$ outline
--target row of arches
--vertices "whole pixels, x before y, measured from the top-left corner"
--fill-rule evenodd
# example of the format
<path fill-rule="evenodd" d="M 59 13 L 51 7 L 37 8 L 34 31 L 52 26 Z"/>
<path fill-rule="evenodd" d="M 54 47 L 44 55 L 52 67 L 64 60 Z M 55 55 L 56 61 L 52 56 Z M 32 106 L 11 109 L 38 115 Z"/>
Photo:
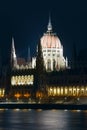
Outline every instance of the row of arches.
<path fill-rule="evenodd" d="M 47 64 L 47 70 L 52 70 L 51 65 L 51 61 L 52 60 L 48 59 Z M 54 58 L 53 60 L 53 70 L 57 69 L 56 68 L 56 62 Z"/>
<path fill-rule="evenodd" d="M 87 96 L 87 86 L 67 86 L 69 87 L 65 86 L 63 87 L 47 87 L 48 95 L 49 96 Z"/>
<path fill-rule="evenodd" d="M 32 75 L 27 75 L 23 76 L 24 75 L 20 76 L 12 76 L 11 79 L 11 84 L 12 86 L 17 85 L 15 86 L 20 85 L 33 85 L 34 80 L 34 76 Z"/>

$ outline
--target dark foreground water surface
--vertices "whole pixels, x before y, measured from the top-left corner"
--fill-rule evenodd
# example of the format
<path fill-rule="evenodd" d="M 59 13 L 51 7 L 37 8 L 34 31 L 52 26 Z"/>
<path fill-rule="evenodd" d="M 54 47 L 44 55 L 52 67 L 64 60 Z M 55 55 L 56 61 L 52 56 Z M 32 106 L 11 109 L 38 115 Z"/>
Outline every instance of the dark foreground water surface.
<path fill-rule="evenodd" d="M 57 110 L 32 110 L 28 109 L 24 110 L 15 109 L 13 110 L 0 110 L 0 130 L 87 130 L 87 111 L 79 111 L 71 110 L 73 111 Z"/>

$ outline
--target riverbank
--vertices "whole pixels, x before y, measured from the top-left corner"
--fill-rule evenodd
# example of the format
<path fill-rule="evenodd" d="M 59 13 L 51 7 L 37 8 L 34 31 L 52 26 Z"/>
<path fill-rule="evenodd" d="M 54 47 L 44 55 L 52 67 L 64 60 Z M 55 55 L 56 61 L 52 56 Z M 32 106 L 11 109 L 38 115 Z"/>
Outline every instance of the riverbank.
<path fill-rule="evenodd" d="M 81 105 L 67 104 L 0 104 L 0 109 L 13 109 L 17 108 L 22 109 L 45 109 L 43 110 L 48 109 L 59 109 L 64 110 L 62 109 L 73 110 L 87 110 L 87 105 L 83 104 L 85 105 Z"/>

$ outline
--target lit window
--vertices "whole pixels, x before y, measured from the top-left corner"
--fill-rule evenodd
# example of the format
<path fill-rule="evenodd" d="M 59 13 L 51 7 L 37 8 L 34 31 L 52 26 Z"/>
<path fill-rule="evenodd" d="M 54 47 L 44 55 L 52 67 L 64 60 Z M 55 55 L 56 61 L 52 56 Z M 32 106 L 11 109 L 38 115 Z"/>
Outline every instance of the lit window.
<path fill-rule="evenodd" d="M 60 95 L 60 88 L 58 86 L 57 90 L 57 94 Z"/>
<path fill-rule="evenodd" d="M 65 94 L 67 94 L 68 90 L 69 89 L 65 88 Z"/>
<path fill-rule="evenodd" d="M 26 76 L 21 75 L 23 76 L 13 76 L 11 79 L 11 84 L 12 86 L 17 85 L 31 85 L 29 84 L 33 85 L 34 80 L 34 76 L 32 75 L 27 75 L 29 76 L 25 75 Z"/>
<path fill-rule="evenodd" d="M 61 88 L 61 95 L 63 95 L 63 88 Z"/>
<path fill-rule="evenodd" d="M 54 88 L 54 97 L 56 94 L 56 88 Z"/>

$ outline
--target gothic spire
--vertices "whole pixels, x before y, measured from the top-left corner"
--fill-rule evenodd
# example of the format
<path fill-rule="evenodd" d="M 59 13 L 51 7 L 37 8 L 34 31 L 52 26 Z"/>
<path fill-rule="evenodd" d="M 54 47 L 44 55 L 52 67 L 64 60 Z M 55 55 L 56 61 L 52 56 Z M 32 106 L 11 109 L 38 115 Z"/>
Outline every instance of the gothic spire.
<path fill-rule="evenodd" d="M 12 48 L 13 58 L 16 58 L 16 55 L 14 43 L 14 38 L 12 36 Z"/>
<path fill-rule="evenodd" d="M 31 60 L 30 51 L 30 47 L 28 45 L 28 54 L 27 61 L 30 62 Z"/>
<path fill-rule="evenodd" d="M 14 38 L 12 36 L 12 42 L 11 55 L 11 63 L 12 67 L 16 67 L 17 63 L 17 59 L 16 54 L 14 43 Z"/>
<path fill-rule="evenodd" d="M 49 13 L 49 19 L 47 29 L 49 32 L 52 31 L 51 17 Z"/>

